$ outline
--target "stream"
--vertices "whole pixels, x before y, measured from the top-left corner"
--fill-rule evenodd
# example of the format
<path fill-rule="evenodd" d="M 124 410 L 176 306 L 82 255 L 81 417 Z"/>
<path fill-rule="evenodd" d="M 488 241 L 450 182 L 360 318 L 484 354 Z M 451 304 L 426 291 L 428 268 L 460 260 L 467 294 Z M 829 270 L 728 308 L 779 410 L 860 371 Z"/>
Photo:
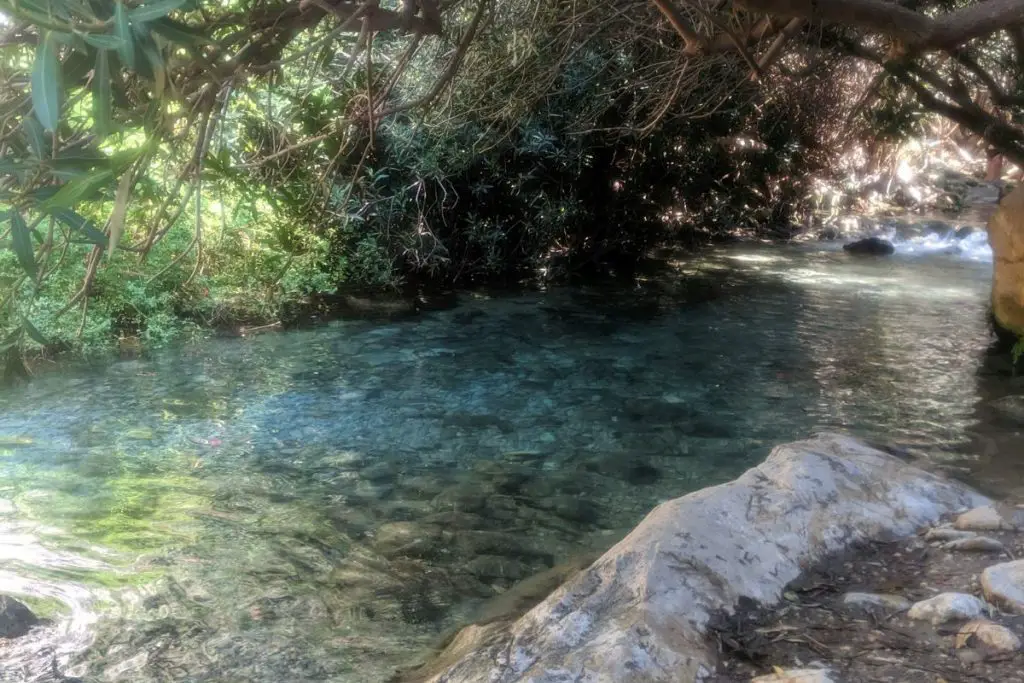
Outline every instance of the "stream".
<path fill-rule="evenodd" d="M 464 293 L 457 308 L 389 322 L 339 321 L 310 330 L 204 342 L 101 368 L 69 367 L 0 394 L 0 593 L 15 595 L 51 621 L 23 638 L 0 643 L 0 681 L 44 681 L 56 670 L 88 681 L 377 682 L 416 662 L 448 632 L 483 615 L 518 581 L 616 542 L 658 502 L 733 478 L 765 457 L 773 445 L 832 428 L 896 444 L 995 491 L 1024 479 L 1003 436 L 1017 433 L 985 406 L 1015 388 L 982 372 L 989 337 L 985 312 L 992 266 L 983 233 L 905 238 L 892 258 L 858 260 L 827 241 L 781 246 L 737 245 L 692 256 L 667 256 L 662 269 L 631 286 L 569 287 L 507 294 Z"/>

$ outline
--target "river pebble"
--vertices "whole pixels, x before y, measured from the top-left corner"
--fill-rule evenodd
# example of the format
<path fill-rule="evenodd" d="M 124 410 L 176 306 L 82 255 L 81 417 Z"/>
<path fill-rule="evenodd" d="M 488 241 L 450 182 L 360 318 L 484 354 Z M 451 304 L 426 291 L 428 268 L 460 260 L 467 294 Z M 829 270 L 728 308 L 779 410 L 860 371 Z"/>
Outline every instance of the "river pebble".
<path fill-rule="evenodd" d="M 908 610 L 908 616 L 913 619 L 930 621 L 934 626 L 952 621 L 976 619 L 985 612 L 985 603 L 976 597 L 964 593 L 946 592 L 916 603 Z"/>
<path fill-rule="evenodd" d="M 1012 613 L 1024 615 L 1024 560 L 1019 560 L 999 564 L 989 567 L 982 572 L 981 579 L 981 585 L 986 599 L 1001 609 Z"/>

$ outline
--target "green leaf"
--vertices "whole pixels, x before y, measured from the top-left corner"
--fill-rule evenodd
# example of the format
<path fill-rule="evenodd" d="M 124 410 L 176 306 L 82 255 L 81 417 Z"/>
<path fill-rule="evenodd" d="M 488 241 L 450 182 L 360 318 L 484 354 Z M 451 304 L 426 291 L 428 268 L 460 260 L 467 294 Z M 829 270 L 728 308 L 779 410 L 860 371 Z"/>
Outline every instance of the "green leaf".
<path fill-rule="evenodd" d="M 82 177 L 76 178 L 60 187 L 59 191 L 43 203 L 43 208 L 48 211 L 60 208 L 69 208 L 75 206 L 78 202 L 91 197 L 114 178 L 113 170 L 103 169 Z"/>
<path fill-rule="evenodd" d="M 25 132 L 28 145 L 33 156 L 37 159 L 43 159 L 47 157 L 48 147 L 46 143 L 45 134 L 41 125 L 37 119 L 33 116 L 26 116 L 22 124 Z"/>
<path fill-rule="evenodd" d="M 24 271 L 34 280 L 37 274 L 34 250 L 31 241 L 31 235 L 21 214 L 17 209 L 11 209 L 9 215 L 11 222 L 11 239 L 12 247 Z"/>
<path fill-rule="evenodd" d="M 88 242 L 105 248 L 108 244 L 108 240 L 106 235 L 95 227 L 92 222 L 70 209 L 62 208 L 58 208 L 50 212 L 54 217 L 73 231 L 81 233 Z"/>
<path fill-rule="evenodd" d="M 150 21 L 164 17 L 168 14 L 184 5 L 186 0 L 155 0 L 152 2 L 148 2 L 130 11 L 130 17 L 133 22 L 141 22 Z"/>
<path fill-rule="evenodd" d="M 135 46 L 133 34 L 127 13 L 122 2 L 119 0 L 115 3 L 114 20 L 114 35 L 120 39 L 120 43 L 117 50 L 122 63 L 127 67 L 131 69 L 136 68 Z"/>
<path fill-rule="evenodd" d="M 151 36 L 147 36 L 138 43 L 146 59 L 152 68 L 154 87 L 153 94 L 156 99 L 161 99 L 166 82 L 166 78 L 164 61 L 159 49 L 155 42 Z"/>
<path fill-rule="evenodd" d="M 22 327 L 27 335 L 33 340 L 41 345 L 45 346 L 48 342 L 38 329 L 23 315 L 21 317 Z"/>
<path fill-rule="evenodd" d="M 51 33 L 47 31 L 37 49 L 31 80 L 31 96 L 36 115 L 46 130 L 55 131 L 59 123 L 60 115 L 60 73 L 56 50 L 56 41 Z"/>
<path fill-rule="evenodd" d="M 94 71 L 92 94 L 93 115 L 96 133 L 102 138 L 112 133 L 112 100 L 111 83 L 108 53 L 100 49 L 97 53 L 96 65 Z"/>
<path fill-rule="evenodd" d="M 122 38 L 116 35 L 104 34 L 88 33 L 83 36 L 86 43 L 100 50 L 119 50 L 123 42 Z"/>
<path fill-rule="evenodd" d="M 4 158 L 0 160 L 0 173 L 15 173 L 28 170 L 38 165 L 24 161 L 7 158 Z"/>
<path fill-rule="evenodd" d="M 152 22 L 151 25 L 153 32 L 157 33 L 173 43 L 184 45 L 197 45 L 210 44 L 213 42 L 201 33 L 187 25 L 165 17 Z"/>

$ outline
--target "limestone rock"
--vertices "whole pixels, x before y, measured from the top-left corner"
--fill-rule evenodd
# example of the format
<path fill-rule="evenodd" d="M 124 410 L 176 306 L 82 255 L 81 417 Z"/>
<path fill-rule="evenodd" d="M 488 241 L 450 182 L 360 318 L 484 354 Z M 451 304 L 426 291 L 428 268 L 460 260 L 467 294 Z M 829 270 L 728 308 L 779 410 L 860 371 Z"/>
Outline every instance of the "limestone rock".
<path fill-rule="evenodd" d="M 1018 334 L 1024 334 L 1024 185 L 1020 185 L 1001 200 L 998 209 L 987 224 L 988 237 L 993 253 L 992 309 L 995 320 L 1003 329 Z"/>
<path fill-rule="evenodd" d="M 717 650 L 706 632 L 711 615 L 734 609 L 743 597 L 764 604 L 777 604 L 787 584 L 799 577 L 805 568 L 863 541 L 909 536 L 956 510 L 987 504 L 987 500 L 964 485 L 924 471 L 843 435 L 821 434 L 812 439 L 776 448 L 765 462 L 731 482 L 699 491 L 659 505 L 623 540 L 517 620 L 472 641 L 457 638 L 462 656 L 439 655 L 452 664 L 441 673 L 433 664 L 407 680 L 458 683 L 486 681 L 546 683 L 578 679 L 593 683 L 670 683 L 701 680 L 716 670 Z"/>
<path fill-rule="evenodd" d="M 890 255 L 895 252 L 895 248 L 893 244 L 887 240 L 876 237 L 870 237 L 844 245 L 843 250 L 851 254 L 862 255 L 879 256 Z"/>
<path fill-rule="evenodd" d="M 993 653 L 1010 653 L 1019 651 L 1022 646 L 1021 639 L 1009 629 L 1003 626 L 984 619 L 972 621 L 964 625 L 957 634 L 956 643 L 956 648 L 979 648 L 987 650 Z"/>
<path fill-rule="evenodd" d="M 981 579 L 981 586 L 987 600 L 1004 611 L 1024 615 L 1024 560 L 1018 560 L 999 564 L 989 567 L 982 572 Z"/>
<path fill-rule="evenodd" d="M 965 538 L 954 540 L 941 545 L 943 549 L 953 551 L 980 552 L 1006 552 L 1005 546 L 998 540 L 987 537 L 977 536 L 978 537 Z"/>
<path fill-rule="evenodd" d="M 39 620 L 26 605 L 15 599 L 8 596 L 0 595 L 0 638 L 17 638 L 27 633 Z"/>
<path fill-rule="evenodd" d="M 962 530 L 985 531 L 1001 530 L 1011 528 L 1011 526 L 994 506 L 984 506 L 973 509 L 958 516 L 954 524 L 955 528 Z"/>
<path fill-rule="evenodd" d="M 857 609 L 870 610 L 880 609 L 891 612 L 900 612 L 908 610 L 912 603 L 907 599 L 899 595 L 850 592 L 844 595 L 843 602 L 844 606 Z"/>
<path fill-rule="evenodd" d="M 829 673 L 828 670 L 822 669 L 791 669 L 767 675 L 752 678 L 751 683 L 838 683 Z"/>
<path fill-rule="evenodd" d="M 973 531 L 953 529 L 940 527 L 929 530 L 924 536 L 924 540 L 928 542 L 944 542 L 955 541 L 978 537 L 977 533 Z"/>
<path fill-rule="evenodd" d="M 983 601 L 969 594 L 950 592 L 946 592 L 916 603 L 908 610 L 908 616 L 913 619 L 930 621 L 934 625 L 955 621 L 976 619 L 984 614 L 986 605 Z"/>

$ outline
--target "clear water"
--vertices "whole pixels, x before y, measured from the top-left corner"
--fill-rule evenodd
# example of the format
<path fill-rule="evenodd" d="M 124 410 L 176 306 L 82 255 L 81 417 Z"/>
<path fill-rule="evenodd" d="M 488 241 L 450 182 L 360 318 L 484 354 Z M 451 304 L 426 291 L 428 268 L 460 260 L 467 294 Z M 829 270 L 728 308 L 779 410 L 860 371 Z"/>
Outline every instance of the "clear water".
<path fill-rule="evenodd" d="M 979 372 L 988 338 L 984 316 L 991 266 L 982 259 L 904 246 L 893 259 L 852 259 L 828 244 L 785 247 L 736 247 L 677 261 L 633 288 L 570 288 L 490 298 L 467 294 L 459 308 L 392 323 L 338 322 L 315 330 L 211 342 L 97 370 L 49 373 L 25 388 L 0 394 L 0 592 L 31 596 L 36 609 L 53 611 L 53 625 L 0 647 L 8 680 L 38 680 L 53 661 L 65 672 L 103 681 L 373 682 L 416 660 L 446 631 L 474 618 L 517 580 L 617 540 L 657 502 L 732 477 L 764 457 L 772 445 L 830 427 L 900 442 L 937 458 L 976 468 L 982 460 L 972 456 L 984 393 Z"/>

